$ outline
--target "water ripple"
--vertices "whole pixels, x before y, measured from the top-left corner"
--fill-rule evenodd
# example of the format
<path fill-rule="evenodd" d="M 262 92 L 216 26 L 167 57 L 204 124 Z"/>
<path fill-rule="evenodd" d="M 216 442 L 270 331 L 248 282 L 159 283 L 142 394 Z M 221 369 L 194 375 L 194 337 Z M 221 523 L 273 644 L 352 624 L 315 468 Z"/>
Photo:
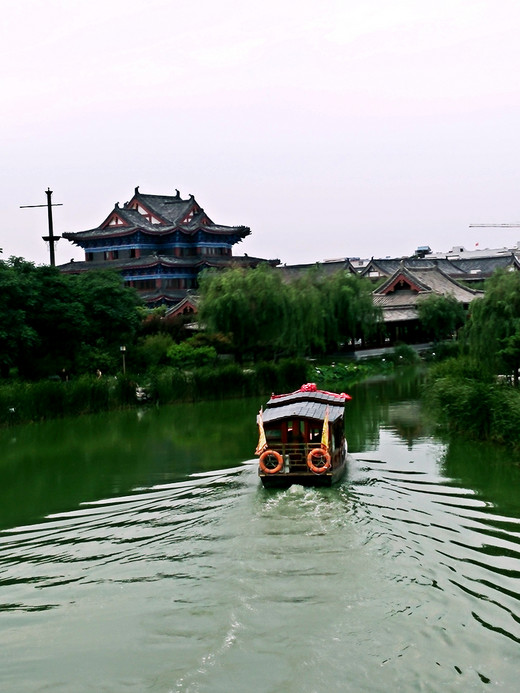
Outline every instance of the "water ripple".
<path fill-rule="evenodd" d="M 520 521 L 501 513 L 486 497 L 442 474 L 430 443 L 409 451 L 403 448 L 385 462 L 385 438 L 375 459 L 353 459 L 344 482 L 333 489 L 301 488 L 267 491 L 259 484 L 255 464 L 195 475 L 179 482 L 139 487 L 123 496 L 83 504 L 74 511 L 49 515 L 43 522 L 0 532 L 0 617 L 7 625 L 0 633 L 0 664 L 7 666 L 11 656 L 37 659 L 30 663 L 60 689 L 60 682 L 44 668 L 57 650 L 77 667 L 84 666 L 84 652 L 90 652 L 102 677 L 108 654 L 123 661 L 129 690 L 144 689 L 142 651 L 147 651 L 147 689 L 154 691 L 212 691 L 244 690 L 244 671 L 250 675 L 248 690 L 317 691 L 321 683 L 317 672 L 326 672 L 327 690 L 348 690 L 348 671 L 359 690 L 386 691 L 390 679 L 395 690 L 478 690 L 484 685 L 506 686 L 515 681 L 520 633 Z M 27 642 L 39 645 L 26 654 Z"/>

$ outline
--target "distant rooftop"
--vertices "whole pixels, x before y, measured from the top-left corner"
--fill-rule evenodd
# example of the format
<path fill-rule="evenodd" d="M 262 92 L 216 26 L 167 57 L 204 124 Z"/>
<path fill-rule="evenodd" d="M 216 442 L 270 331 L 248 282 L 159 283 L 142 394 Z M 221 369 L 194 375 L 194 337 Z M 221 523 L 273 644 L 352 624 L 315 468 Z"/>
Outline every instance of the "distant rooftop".
<path fill-rule="evenodd" d="M 509 255 L 512 253 L 520 253 L 520 242 L 519 240 L 514 248 L 501 247 L 503 248 L 480 248 L 477 243 L 474 248 L 468 249 L 461 245 L 452 246 L 452 249 L 446 252 L 428 252 L 425 257 L 430 258 L 465 259 L 473 259 L 487 257 L 496 257 L 502 255 Z"/>

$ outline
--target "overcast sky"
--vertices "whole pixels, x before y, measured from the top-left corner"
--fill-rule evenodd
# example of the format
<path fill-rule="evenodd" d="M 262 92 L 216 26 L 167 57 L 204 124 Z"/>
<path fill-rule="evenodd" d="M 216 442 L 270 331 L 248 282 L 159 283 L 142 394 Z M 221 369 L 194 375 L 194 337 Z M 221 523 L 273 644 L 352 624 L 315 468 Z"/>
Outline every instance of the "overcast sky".
<path fill-rule="evenodd" d="M 137 184 L 143 193 L 194 195 L 215 223 L 248 225 L 253 233 L 233 251 L 293 263 L 343 257 L 392 257 L 410 254 L 421 244 L 443 252 L 458 244 L 471 248 L 513 246 L 520 238 L 520 229 L 473 229 L 471 223 L 520 221 L 519 175 L 520 113 L 520 2 L 514 0 L 265 0 L 253 3 L 237 0 L 20 0 L 2 3 L 0 37 L 2 106 L 0 110 L 1 170 L 1 257 L 22 256 L 39 264 L 49 261 L 41 236 L 47 233 L 46 209 L 20 209 L 20 205 L 45 204 L 47 187 L 53 190 L 55 234 L 97 227 L 117 203 L 129 200 Z M 57 264 L 83 258 L 83 252 L 64 239 L 57 246 Z"/>

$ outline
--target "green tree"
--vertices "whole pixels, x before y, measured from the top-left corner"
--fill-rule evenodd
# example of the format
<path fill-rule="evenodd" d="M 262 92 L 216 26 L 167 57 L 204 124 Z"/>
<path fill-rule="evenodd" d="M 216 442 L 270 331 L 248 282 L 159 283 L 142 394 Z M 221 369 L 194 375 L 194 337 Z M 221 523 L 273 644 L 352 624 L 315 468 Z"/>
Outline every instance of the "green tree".
<path fill-rule="evenodd" d="M 187 340 L 179 344 L 172 344 L 167 351 L 167 355 L 173 367 L 183 369 L 197 368 L 215 363 L 217 358 L 217 353 L 215 348 L 211 346 L 198 346 L 191 343 L 191 340 Z"/>
<path fill-rule="evenodd" d="M 339 343 L 366 337 L 375 329 L 379 314 L 372 301 L 371 285 L 356 276 L 341 272 L 329 277 L 318 267 L 312 269 L 304 276 L 290 282 L 284 281 L 281 272 L 264 264 L 253 270 L 237 268 L 205 274 L 200 281 L 201 300 L 199 318 L 208 330 L 231 334 L 238 354 L 249 354 L 254 356 L 275 357 L 285 355 L 305 355 L 338 348 Z"/>
<path fill-rule="evenodd" d="M 471 305 L 469 318 L 463 332 L 463 342 L 469 354 L 484 369 L 493 374 L 512 374 L 515 384 L 518 385 L 518 371 L 520 367 L 520 273 L 502 271 L 497 272 L 488 280 L 484 297 L 473 301 Z"/>
<path fill-rule="evenodd" d="M 232 268 L 223 271 L 203 273 L 199 285 L 201 300 L 199 314 L 200 320 L 212 332 L 219 332 L 231 335 L 239 359 L 244 355 L 268 355 L 273 356 L 285 350 L 284 340 L 288 332 L 287 322 L 290 318 L 287 290 L 282 281 L 281 275 L 265 264 L 254 269 Z"/>
<path fill-rule="evenodd" d="M 433 294 L 419 301 L 417 305 L 419 320 L 423 329 L 429 338 L 436 342 L 442 341 L 450 337 L 464 324 L 465 318 L 465 312 L 462 304 L 451 295 L 446 296 Z"/>
<path fill-rule="evenodd" d="M 326 315 L 323 299 L 322 283 L 323 278 L 319 268 L 312 268 L 302 277 L 288 283 L 285 289 L 288 296 L 288 309 L 289 317 L 284 339 L 288 355 L 304 356 L 313 353 L 323 353 L 326 349 L 325 337 Z"/>
<path fill-rule="evenodd" d="M 160 332 L 139 338 L 135 352 L 130 355 L 131 362 L 138 372 L 169 363 L 167 354 L 168 350 L 174 343 L 170 335 Z"/>
<path fill-rule="evenodd" d="M 97 369 L 113 371 L 119 369 L 120 359 L 120 346 L 133 343 L 141 320 L 138 310 L 142 303 L 135 290 L 124 286 L 118 273 L 110 270 L 90 271 L 70 276 L 74 298 L 82 305 L 87 321 L 86 330 L 76 358 L 78 370 L 93 372 Z"/>
<path fill-rule="evenodd" d="M 340 343 L 347 343 L 360 339 L 364 341 L 374 333 L 380 320 L 380 310 L 374 305 L 372 297 L 372 285 L 359 277 L 346 272 L 337 272 L 323 282 L 322 292 L 326 314 L 326 341 L 328 349 L 337 348 Z"/>
<path fill-rule="evenodd" d="M 37 333 L 27 322 L 26 318 L 27 306 L 27 289 L 24 285 L 19 272 L 15 271 L 13 267 L 14 262 L 19 263 L 21 259 L 13 258 L 8 262 L 0 261 L 0 373 L 1 377 L 7 377 L 11 368 L 15 366 L 20 353 L 31 349 L 38 341 Z"/>
<path fill-rule="evenodd" d="M 26 310 L 26 322 L 37 335 L 37 340 L 31 347 L 20 351 L 18 367 L 20 374 L 26 377 L 35 378 L 50 374 L 73 371 L 77 349 L 88 329 L 88 322 L 84 308 L 71 291 L 71 278 L 50 266 L 35 267 L 29 263 L 29 267 L 19 267 L 26 294 L 25 298 Z"/>
<path fill-rule="evenodd" d="M 48 266 L 37 267 L 21 258 L 11 258 L 6 262 L 0 262 L 0 367 L 3 377 L 15 366 L 22 377 L 33 379 L 64 372 L 94 371 L 98 368 L 116 367 L 119 362 L 119 346 L 133 340 L 140 319 L 135 308 L 140 302 L 135 291 L 124 287 L 118 274 L 110 272 L 89 272 L 79 276 L 62 274 L 58 269 Z"/>

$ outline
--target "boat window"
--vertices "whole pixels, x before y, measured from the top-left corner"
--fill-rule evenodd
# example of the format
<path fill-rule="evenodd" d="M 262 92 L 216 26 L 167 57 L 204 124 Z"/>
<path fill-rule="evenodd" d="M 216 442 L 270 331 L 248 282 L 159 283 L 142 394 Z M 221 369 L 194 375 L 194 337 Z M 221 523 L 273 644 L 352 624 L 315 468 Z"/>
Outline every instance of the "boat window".
<path fill-rule="evenodd" d="M 322 428 L 312 427 L 310 430 L 310 442 L 314 443 L 315 442 L 320 442 L 322 433 Z"/>
<path fill-rule="evenodd" d="M 294 420 L 293 422 L 294 442 L 304 442 L 305 422 L 300 420 Z"/>
<path fill-rule="evenodd" d="M 274 441 L 281 440 L 281 430 L 279 429 L 271 429 L 265 431 L 266 435 L 266 439 L 269 441 Z"/>

